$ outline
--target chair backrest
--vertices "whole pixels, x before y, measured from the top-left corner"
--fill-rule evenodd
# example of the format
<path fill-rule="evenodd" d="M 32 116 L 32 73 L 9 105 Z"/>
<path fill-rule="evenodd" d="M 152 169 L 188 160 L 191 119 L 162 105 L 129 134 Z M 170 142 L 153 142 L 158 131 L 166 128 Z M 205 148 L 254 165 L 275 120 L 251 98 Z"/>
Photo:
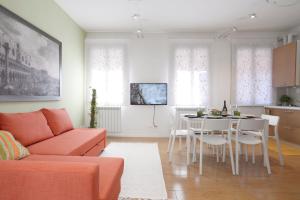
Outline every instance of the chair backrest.
<path fill-rule="evenodd" d="M 224 130 L 229 130 L 231 126 L 231 122 L 230 119 L 204 119 L 203 121 L 202 130 L 221 131 Z"/>
<path fill-rule="evenodd" d="M 205 119 L 201 118 L 192 118 L 190 119 L 189 120 L 190 126 L 191 128 L 200 130 L 203 124 L 203 120 Z"/>
<path fill-rule="evenodd" d="M 175 112 L 173 108 L 171 106 L 171 108 L 168 113 L 168 118 L 169 126 L 171 126 L 171 129 L 176 129 L 176 123 Z"/>
<path fill-rule="evenodd" d="M 263 132 L 264 129 L 267 122 L 267 120 L 263 119 L 243 119 L 239 120 L 237 128 L 238 130 L 243 131 L 241 130 L 254 131 Z"/>
<path fill-rule="evenodd" d="M 279 120 L 280 119 L 279 116 L 269 115 L 262 114 L 261 117 L 263 119 L 268 120 L 269 124 L 269 125 L 274 126 L 278 126 Z"/>

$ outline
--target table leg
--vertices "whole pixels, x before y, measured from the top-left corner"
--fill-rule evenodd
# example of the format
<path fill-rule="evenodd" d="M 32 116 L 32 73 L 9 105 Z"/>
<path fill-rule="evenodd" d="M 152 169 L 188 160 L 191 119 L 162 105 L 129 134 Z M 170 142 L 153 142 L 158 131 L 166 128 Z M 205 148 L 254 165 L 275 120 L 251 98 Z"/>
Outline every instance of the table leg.
<path fill-rule="evenodd" d="M 189 144 L 191 143 L 190 139 L 191 141 L 190 136 L 189 134 L 187 137 L 187 165 L 191 164 L 190 163 L 190 149 L 191 145 Z"/>
<path fill-rule="evenodd" d="M 196 162 L 196 147 L 197 139 L 193 133 L 192 137 L 192 141 L 193 139 L 192 144 L 192 162 Z"/>
<path fill-rule="evenodd" d="M 186 144 L 187 142 L 187 165 L 191 164 L 190 163 L 190 154 L 191 146 L 190 131 L 190 122 L 188 119 L 187 124 L 187 128 L 188 134 Z"/>
<path fill-rule="evenodd" d="M 264 134 L 265 142 L 264 140 L 265 144 L 265 150 L 264 148 L 265 153 L 264 153 L 265 155 L 264 162 L 266 165 L 268 172 L 268 174 L 271 174 L 270 164 L 269 157 L 268 143 L 269 139 L 269 123 L 265 123 L 266 125 L 265 124 Z"/>

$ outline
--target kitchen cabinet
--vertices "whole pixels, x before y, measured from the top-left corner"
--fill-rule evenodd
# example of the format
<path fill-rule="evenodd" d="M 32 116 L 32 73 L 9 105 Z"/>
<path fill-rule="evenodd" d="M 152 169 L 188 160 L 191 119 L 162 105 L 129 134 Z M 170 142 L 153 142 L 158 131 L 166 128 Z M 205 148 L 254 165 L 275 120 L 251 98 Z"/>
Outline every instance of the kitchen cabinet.
<path fill-rule="evenodd" d="M 280 139 L 287 141 L 291 143 L 299 144 L 300 146 L 300 110 L 296 109 L 269 108 L 265 108 L 266 115 L 267 114 L 274 115 L 280 117 L 279 126 L 278 128 Z"/>
<path fill-rule="evenodd" d="M 299 64 L 300 55 L 298 59 L 297 53 L 298 55 L 300 52 L 300 45 L 299 41 L 291 43 L 290 43 L 277 48 L 273 49 L 273 61 L 272 78 L 272 82 L 274 87 L 282 87 L 295 86 L 300 84 L 300 72 L 299 68 L 300 62 Z"/>

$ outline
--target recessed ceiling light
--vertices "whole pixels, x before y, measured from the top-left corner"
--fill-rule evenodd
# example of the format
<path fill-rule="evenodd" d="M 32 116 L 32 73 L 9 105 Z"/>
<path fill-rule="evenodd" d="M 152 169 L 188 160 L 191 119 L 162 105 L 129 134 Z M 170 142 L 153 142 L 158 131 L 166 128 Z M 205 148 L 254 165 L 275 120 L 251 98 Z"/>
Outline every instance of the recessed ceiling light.
<path fill-rule="evenodd" d="M 236 32 L 238 30 L 237 27 L 233 26 L 232 29 L 233 32 Z"/>
<path fill-rule="evenodd" d="M 143 31 L 140 29 L 139 28 L 136 32 L 137 34 L 141 34 Z"/>
<path fill-rule="evenodd" d="M 138 14 L 134 14 L 132 17 L 133 20 L 136 20 L 140 19 L 140 15 Z"/>
<path fill-rule="evenodd" d="M 249 13 L 249 17 L 250 19 L 254 19 L 258 16 L 254 13 L 250 14 Z"/>
<path fill-rule="evenodd" d="M 293 6 L 299 3 L 300 3 L 300 1 L 298 0 L 266 0 L 267 3 L 280 7 L 286 7 Z"/>

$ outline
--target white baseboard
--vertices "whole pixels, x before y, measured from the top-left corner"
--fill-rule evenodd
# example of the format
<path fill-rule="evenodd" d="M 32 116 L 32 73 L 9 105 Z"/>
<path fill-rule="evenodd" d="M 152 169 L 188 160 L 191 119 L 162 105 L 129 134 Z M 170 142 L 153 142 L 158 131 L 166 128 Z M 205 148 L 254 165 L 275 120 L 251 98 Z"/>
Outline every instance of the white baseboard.
<path fill-rule="evenodd" d="M 136 134 L 132 133 L 134 134 L 130 133 L 107 133 L 107 136 L 112 137 L 143 137 L 148 138 L 146 137 L 151 138 L 168 138 L 169 136 L 170 135 L 154 134 Z"/>

